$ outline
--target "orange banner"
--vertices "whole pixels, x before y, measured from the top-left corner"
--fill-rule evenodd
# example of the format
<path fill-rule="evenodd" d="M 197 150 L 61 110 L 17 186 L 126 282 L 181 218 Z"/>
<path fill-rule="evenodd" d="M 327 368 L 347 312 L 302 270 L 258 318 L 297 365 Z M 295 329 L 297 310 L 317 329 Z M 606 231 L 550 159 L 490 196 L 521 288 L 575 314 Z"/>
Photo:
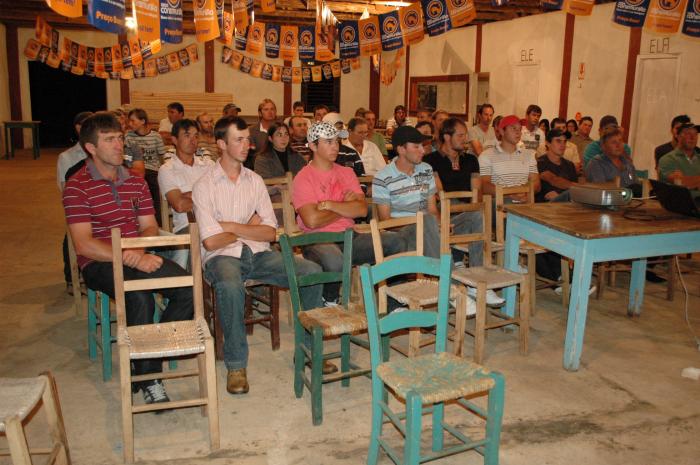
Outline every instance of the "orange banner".
<path fill-rule="evenodd" d="M 115 45 L 111 47 L 112 51 L 112 71 L 122 71 L 123 69 L 121 49 L 120 45 Z"/>
<path fill-rule="evenodd" d="M 104 49 L 100 47 L 98 47 L 95 51 L 95 72 L 96 74 L 105 72 L 104 59 Z"/>
<path fill-rule="evenodd" d="M 382 51 L 379 25 L 377 16 L 372 16 L 368 18 L 359 20 L 359 28 L 360 56 L 366 56 L 378 54 Z"/>
<path fill-rule="evenodd" d="M 452 25 L 452 28 L 456 28 L 467 24 L 476 18 L 476 11 L 473 0 L 446 0 L 446 2 Z"/>
<path fill-rule="evenodd" d="M 311 67 L 312 81 L 315 82 L 320 82 L 322 79 L 322 67 L 317 65 L 318 66 L 315 66 Z"/>
<path fill-rule="evenodd" d="M 156 65 L 156 59 L 154 58 L 150 58 L 152 59 L 149 59 L 144 62 L 145 76 L 148 77 L 153 77 L 157 76 L 158 73 Z"/>
<path fill-rule="evenodd" d="M 261 61 L 254 59 L 253 62 L 250 72 L 250 75 L 254 77 L 260 77 L 262 74 L 263 67 L 264 63 Z"/>
<path fill-rule="evenodd" d="M 227 11 L 223 11 L 223 18 L 224 32 L 223 39 L 219 39 L 227 45 L 232 46 L 233 44 L 234 23 L 233 14 Z"/>
<path fill-rule="evenodd" d="M 336 60 L 331 63 L 332 75 L 335 78 L 341 77 L 341 66 L 340 61 Z"/>
<path fill-rule="evenodd" d="M 75 18 L 77 17 L 81 17 L 83 13 L 82 6 L 82 0 L 46 0 L 47 5 L 59 14 L 63 16 Z"/>
<path fill-rule="evenodd" d="M 131 52 L 131 60 L 133 65 L 140 65 L 143 61 L 142 56 L 140 50 L 138 39 L 131 39 L 128 41 Z"/>
<path fill-rule="evenodd" d="M 246 3 L 246 0 L 232 0 L 233 9 L 234 23 L 235 29 L 241 33 L 244 33 L 246 29 L 249 25 L 249 21 Z"/>
<path fill-rule="evenodd" d="M 587 16 L 591 15 L 595 0 L 566 0 L 564 4 L 563 11 L 575 15 Z"/>
<path fill-rule="evenodd" d="M 316 37 L 315 42 L 316 47 L 315 52 L 315 59 L 318 61 L 329 61 L 335 58 L 334 53 L 329 46 L 329 42 L 333 43 L 332 42 L 334 38 L 330 36 L 329 32 L 325 33 L 320 29 L 316 27 L 315 33 Z"/>
<path fill-rule="evenodd" d="M 215 0 L 195 0 L 193 3 L 196 38 L 197 42 L 206 42 L 218 38 L 220 34 L 217 13 L 215 5 Z"/>
<path fill-rule="evenodd" d="M 230 64 L 232 68 L 237 69 L 239 69 L 241 65 L 243 59 L 243 55 L 239 52 L 238 51 L 234 51 L 233 50 Z"/>
<path fill-rule="evenodd" d="M 272 76 L 271 80 L 274 82 L 279 82 L 281 79 L 282 67 L 278 65 L 273 65 L 272 68 Z"/>
<path fill-rule="evenodd" d="M 293 83 L 297 84 L 302 82 L 302 71 L 301 67 L 293 67 L 292 70 L 292 83 Z"/>
<path fill-rule="evenodd" d="M 651 0 L 647 13 L 644 28 L 650 31 L 666 34 L 676 33 L 680 28 L 686 5 L 686 0 Z"/>
<path fill-rule="evenodd" d="M 133 5 L 135 11 L 138 27 L 137 33 L 139 38 L 145 42 L 149 42 L 153 40 L 160 39 L 160 0 L 134 0 Z"/>
<path fill-rule="evenodd" d="M 424 36 L 422 8 L 420 3 L 414 3 L 409 6 L 403 7 L 399 9 L 400 24 L 405 45 L 411 45 L 416 44 L 423 40 Z"/>
<path fill-rule="evenodd" d="M 274 0 L 260 0 L 260 4 L 262 12 L 266 12 L 267 13 L 271 12 L 275 12 L 276 6 L 276 1 Z"/>
<path fill-rule="evenodd" d="M 296 59 L 297 55 L 298 39 L 298 27 L 294 26 L 282 25 L 280 33 L 280 58 L 284 60 L 291 61 Z"/>
<path fill-rule="evenodd" d="M 248 37 L 246 49 L 249 53 L 256 54 L 260 54 L 263 47 L 263 43 L 265 34 L 265 24 L 261 22 L 257 21 L 249 27 L 248 33 Z"/>

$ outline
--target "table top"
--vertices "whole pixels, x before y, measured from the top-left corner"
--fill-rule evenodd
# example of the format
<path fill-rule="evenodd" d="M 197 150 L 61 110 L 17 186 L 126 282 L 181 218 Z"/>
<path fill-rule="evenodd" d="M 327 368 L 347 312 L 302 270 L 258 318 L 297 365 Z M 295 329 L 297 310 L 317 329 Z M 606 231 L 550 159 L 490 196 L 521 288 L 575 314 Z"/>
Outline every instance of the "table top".
<path fill-rule="evenodd" d="M 12 120 L 14 121 L 4 121 L 4 124 L 39 124 L 42 122 L 40 121 L 18 121 Z"/>
<path fill-rule="evenodd" d="M 509 215 L 516 215 L 573 236 L 585 239 L 670 233 L 694 231 L 700 231 L 700 219 L 682 216 L 663 209 L 656 200 L 647 200 L 638 208 L 631 210 L 637 214 L 647 214 L 656 218 L 650 220 L 632 219 L 623 217 L 625 208 L 630 209 L 630 207 L 622 207 L 616 211 L 588 206 L 576 203 L 542 203 L 526 205 L 508 205 L 504 206 Z"/>

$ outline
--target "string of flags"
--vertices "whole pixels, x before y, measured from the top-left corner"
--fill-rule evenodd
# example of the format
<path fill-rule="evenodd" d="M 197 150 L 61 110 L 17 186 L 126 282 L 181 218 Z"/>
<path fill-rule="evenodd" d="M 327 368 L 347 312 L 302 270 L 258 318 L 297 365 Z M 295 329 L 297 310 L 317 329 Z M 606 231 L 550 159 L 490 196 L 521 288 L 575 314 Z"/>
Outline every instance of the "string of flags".
<path fill-rule="evenodd" d="M 125 42 L 106 47 L 92 47 L 74 41 L 64 36 L 62 42 L 59 32 L 41 17 L 36 17 L 35 38 L 29 39 L 23 52 L 28 59 L 42 62 L 53 68 L 58 68 L 74 74 L 107 79 L 128 79 L 152 77 L 181 69 L 199 60 L 197 44 L 192 44 L 178 51 L 155 57 L 161 51 L 161 41 L 157 39 L 149 43 L 133 38 Z"/>

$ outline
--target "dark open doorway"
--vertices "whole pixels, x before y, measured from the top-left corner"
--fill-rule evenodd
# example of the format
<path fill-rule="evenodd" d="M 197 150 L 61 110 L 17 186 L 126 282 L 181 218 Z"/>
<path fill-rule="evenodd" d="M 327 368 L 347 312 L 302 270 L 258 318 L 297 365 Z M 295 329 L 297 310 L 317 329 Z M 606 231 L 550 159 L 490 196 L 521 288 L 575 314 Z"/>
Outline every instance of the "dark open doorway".
<path fill-rule="evenodd" d="M 308 81 L 310 82 L 302 82 L 301 91 L 301 99 L 304 103 L 307 112 L 311 112 L 315 106 L 323 104 L 331 108 L 331 110 L 340 111 L 340 89 L 341 79 L 337 78 L 328 80 L 324 79 L 318 82 Z M 315 64 L 322 64 L 322 62 L 318 62 Z"/>
<path fill-rule="evenodd" d="M 52 68 L 40 62 L 28 61 L 30 88 L 32 119 L 41 121 L 40 140 L 41 147 L 66 147 L 75 143 L 76 137 L 72 125 L 72 121 L 75 115 L 82 111 L 94 111 L 106 109 L 106 81 L 102 79 L 77 75 L 57 69 Z"/>

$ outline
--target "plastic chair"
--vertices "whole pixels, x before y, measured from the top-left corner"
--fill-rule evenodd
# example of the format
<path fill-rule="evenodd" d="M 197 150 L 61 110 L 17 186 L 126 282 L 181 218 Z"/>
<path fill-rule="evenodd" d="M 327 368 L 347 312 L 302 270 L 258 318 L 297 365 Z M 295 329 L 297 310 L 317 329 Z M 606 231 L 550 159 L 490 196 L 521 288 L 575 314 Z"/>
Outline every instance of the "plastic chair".
<path fill-rule="evenodd" d="M 368 325 L 372 371 L 372 428 L 367 463 L 371 465 L 377 464 L 380 448 L 397 464 L 413 465 L 472 449 L 483 455 L 485 464 L 498 464 L 501 425 L 504 406 L 504 379 L 501 374 L 493 372 L 446 351 L 447 327 L 450 286 L 451 257 L 445 253 L 440 260 L 423 257 L 402 257 L 389 262 L 373 266 L 363 265 L 360 270 Z M 391 313 L 383 317 L 378 313 L 375 286 L 388 278 L 407 273 L 421 273 L 439 278 L 438 312 L 416 309 Z M 388 362 L 380 338 L 407 327 L 436 328 L 435 352 Z M 485 439 L 472 439 L 444 421 L 444 404 L 452 401 L 478 416 L 486 419 Z M 405 437 L 403 458 L 381 435 L 385 416 Z M 432 412 L 432 451 L 422 454 L 420 446 L 423 413 Z M 395 412 L 389 406 L 387 390 L 405 404 L 405 412 Z M 479 394 L 488 394 L 488 404 L 486 409 L 469 400 Z M 444 442 L 445 431 L 460 441 L 458 445 L 445 447 Z"/>
<path fill-rule="evenodd" d="M 297 398 L 302 397 L 304 385 L 308 388 L 311 395 L 312 421 L 314 425 L 320 425 L 323 419 L 322 402 L 322 388 L 323 384 L 340 380 L 343 387 L 349 387 L 350 378 L 369 373 L 370 369 L 361 369 L 350 361 L 350 342 L 368 348 L 367 342 L 352 335 L 365 331 L 368 326 L 361 306 L 349 303 L 350 277 L 352 250 L 352 228 L 342 233 L 313 233 L 290 237 L 285 234 L 280 239 L 289 286 L 293 312 L 295 349 L 294 356 L 294 390 Z M 341 272 L 324 272 L 298 277 L 294 261 L 294 248 L 308 246 L 314 244 L 343 242 L 343 267 Z M 302 309 L 299 288 L 307 286 L 329 283 L 342 281 L 341 298 L 341 305 L 309 309 Z M 327 375 L 322 374 L 323 361 L 335 358 L 341 358 L 340 372 Z M 341 339 L 341 352 L 323 353 L 323 338 L 337 338 Z M 307 376 L 305 366 L 310 365 L 311 377 Z"/>

